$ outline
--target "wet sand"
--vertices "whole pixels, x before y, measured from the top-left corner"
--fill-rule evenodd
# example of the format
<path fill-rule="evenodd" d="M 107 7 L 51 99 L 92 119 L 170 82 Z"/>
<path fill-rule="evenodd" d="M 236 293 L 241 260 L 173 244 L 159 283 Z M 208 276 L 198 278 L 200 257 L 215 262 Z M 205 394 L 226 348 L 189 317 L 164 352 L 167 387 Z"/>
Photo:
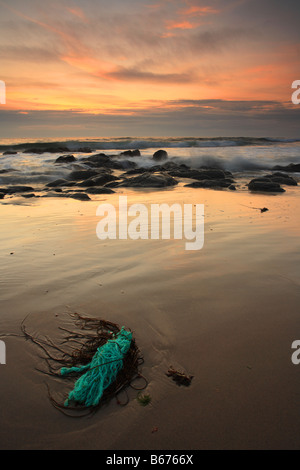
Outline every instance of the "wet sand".
<path fill-rule="evenodd" d="M 136 399 L 137 392 L 130 390 L 130 403 L 124 408 L 112 402 L 91 418 L 71 419 L 54 410 L 48 399 L 45 382 L 58 394 L 67 395 L 69 384 L 47 377 L 36 370 L 44 364 L 36 346 L 18 337 L 5 337 L 8 364 L 0 366 L 0 412 L 1 420 L 0 449 L 163 449 L 297 449 L 300 445 L 300 369 L 291 362 L 291 343 L 300 337 L 299 303 L 300 299 L 300 258 L 299 187 L 289 188 L 287 192 L 278 196 L 184 188 L 182 184 L 174 189 L 155 191 L 120 191 L 108 196 L 98 196 L 87 202 L 57 198 L 40 198 L 30 202 L 20 198 L 20 205 L 12 205 L 8 199 L 1 206 L 0 232 L 1 248 L 0 280 L 1 298 L 0 333 L 18 333 L 22 320 L 29 314 L 26 324 L 31 333 L 60 339 L 59 326 L 71 325 L 67 312 L 77 312 L 115 322 L 132 329 L 145 360 L 142 371 L 149 383 L 146 391 L 153 399 L 148 407 L 141 407 Z M 177 202 L 205 205 L 205 240 L 203 250 L 185 252 L 183 240 L 99 240 L 96 236 L 96 209 L 101 201 L 117 205 L 119 194 L 127 195 L 128 203 Z M 165 375 L 170 365 L 195 376 L 190 387 L 179 387 Z M 258 208 L 264 207 L 270 210 L 262 214 Z"/>

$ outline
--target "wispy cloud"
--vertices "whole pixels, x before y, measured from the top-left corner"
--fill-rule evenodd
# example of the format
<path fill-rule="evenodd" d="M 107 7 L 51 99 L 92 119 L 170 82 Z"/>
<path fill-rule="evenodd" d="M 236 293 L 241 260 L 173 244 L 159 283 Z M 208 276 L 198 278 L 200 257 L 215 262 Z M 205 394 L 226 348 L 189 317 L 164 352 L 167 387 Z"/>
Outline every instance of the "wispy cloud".
<path fill-rule="evenodd" d="M 198 27 L 199 25 L 199 23 L 192 23 L 189 21 L 168 20 L 167 20 L 166 23 L 166 27 L 168 30 L 177 29 L 193 29 Z"/>
<path fill-rule="evenodd" d="M 186 8 L 181 9 L 177 12 L 181 15 L 191 17 L 197 16 L 201 16 L 201 17 L 213 14 L 217 14 L 221 12 L 218 10 L 209 6 L 190 5 Z"/>

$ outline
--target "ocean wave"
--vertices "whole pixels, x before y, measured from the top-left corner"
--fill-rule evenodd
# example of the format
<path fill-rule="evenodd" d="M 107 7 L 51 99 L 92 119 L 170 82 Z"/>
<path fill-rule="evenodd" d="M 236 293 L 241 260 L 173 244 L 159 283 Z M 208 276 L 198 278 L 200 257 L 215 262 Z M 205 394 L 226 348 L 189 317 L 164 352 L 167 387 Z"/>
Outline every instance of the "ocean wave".
<path fill-rule="evenodd" d="M 237 138 L 227 137 L 203 138 L 141 138 L 124 137 L 122 138 L 80 139 L 56 141 L 42 141 L 38 140 L 29 142 L 13 143 L 8 144 L 2 141 L 0 145 L 0 151 L 4 153 L 9 151 L 13 152 L 28 153 L 51 153 L 78 152 L 87 153 L 91 151 L 112 150 L 146 149 L 153 148 L 198 148 L 230 147 L 245 146 L 274 145 L 279 143 L 286 144 L 300 141 L 299 139 L 271 138 L 266 137 L 262 138 L 236 137 Z"/>

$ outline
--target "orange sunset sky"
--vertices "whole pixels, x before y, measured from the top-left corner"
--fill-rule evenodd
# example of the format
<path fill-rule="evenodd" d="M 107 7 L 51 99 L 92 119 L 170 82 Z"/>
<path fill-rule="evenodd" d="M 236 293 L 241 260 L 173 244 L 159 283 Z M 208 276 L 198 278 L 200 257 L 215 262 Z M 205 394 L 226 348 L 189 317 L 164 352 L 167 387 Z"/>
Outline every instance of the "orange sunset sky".
<path fill-rule="evenodd" d="M 1 137 L 31 137 L 137 135 L 258 135 L 298 136 L 299 132 L 299 108 L 291 103 L 291 83 L 300 77 L 300 63 L 299 2 L 295 0 L 216 0 L 212 1 L 190 0 L 67 0 L 42 2 L 35 0 L 0 0 L 0 42 L 1 60 L 0 79 L 6 83 L 6 104 L 0 107 Z"/>

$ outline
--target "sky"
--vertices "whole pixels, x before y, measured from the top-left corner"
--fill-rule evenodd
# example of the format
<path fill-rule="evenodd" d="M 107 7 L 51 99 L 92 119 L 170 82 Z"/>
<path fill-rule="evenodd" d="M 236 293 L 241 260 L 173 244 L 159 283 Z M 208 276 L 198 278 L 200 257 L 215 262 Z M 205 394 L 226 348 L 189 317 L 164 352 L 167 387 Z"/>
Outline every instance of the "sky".
<path fill-rule="evenodd" d="M 6 104 L 0 104 L 0 138 L 31 138 L 131 136 L 243 136 L 300 137 L 300 107 L 291 103 L 292 82 L 300 78 L 300 30 L 299 26 L 300 0 L 130 0 L 65 0 L 42 2 L 38 0 L 0 0 L 0 79 L 6 84 Z"/>

